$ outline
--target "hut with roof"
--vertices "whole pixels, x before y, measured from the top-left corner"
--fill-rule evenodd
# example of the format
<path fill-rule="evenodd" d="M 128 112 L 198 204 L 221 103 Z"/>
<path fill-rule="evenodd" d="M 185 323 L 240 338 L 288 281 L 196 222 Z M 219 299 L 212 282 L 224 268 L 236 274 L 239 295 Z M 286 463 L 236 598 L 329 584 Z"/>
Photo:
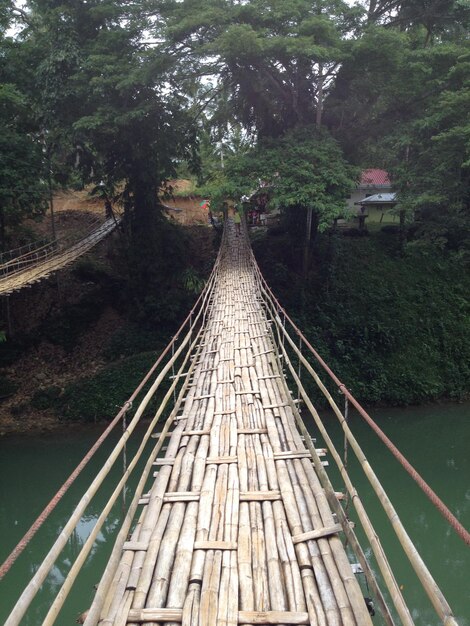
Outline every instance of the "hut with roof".
<path fill-rule="evenodd" d="M 353 222 L 360 228 L 364 228 L 366 217 L 368 223 L 389 224 L 398 223 L 399 219 L 392 210 L 397 203 L 396 194 L 393 192 L 391 180 L 387 171 L 380 169 L 367 169 L 362 172 L 359 184 L 351 193 L 347 201 L 348 208 L 350 212 L 349 223 Z"/>
<path fill-rule="evenodd" d="M 348 207 L 350 210 L 354 211 L 356 206 L 363 200 L 368 197 L 379 194 L 389 193 L 393 192 L 392 186 L 388 172 L 381 169 L 367 169 L 361 172 L 360 181 L 356 188 L 352 191 L 350 196 L 347 201 Z"/>

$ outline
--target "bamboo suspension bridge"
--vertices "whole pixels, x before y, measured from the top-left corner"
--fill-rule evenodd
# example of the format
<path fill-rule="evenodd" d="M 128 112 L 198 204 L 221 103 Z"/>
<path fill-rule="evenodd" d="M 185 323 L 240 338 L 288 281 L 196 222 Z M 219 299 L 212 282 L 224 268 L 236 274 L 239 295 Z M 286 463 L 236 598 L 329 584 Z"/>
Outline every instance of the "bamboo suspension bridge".
<path fill-rule="evenodd" d="M 303 385 L 306 377 L 318 385 L 341 424 L 350 453 L 355 454 L 390 521 L 390 531 L 394 531 L 443 625 L 456 626 L 452 611 L 410 539 L 388 497 L 347 424 L 347 408 L 351 404 L 371 419 L 325 364 L 282 309 L 262 277 L 243 231 L 238 236 L 229 220 L 215 267 L 201 296 L 176 335 L 146 377 L 0 570 L 0 577 L 4 575 L 45 518 L 111 430 L 124 420 L 124 432 L 9 615 L 6 626 L 21 624 L 31 602 L 69 540 L 88 505 L 126 449 L 130 437 L 138 437 L 137 452 L 125 462 L 123 472 L 42 622 L 63 624 L 59 614 L 113 506 L 118 502 L 138 462 L 140 472 L 108 562 L 84 618 L 85 626 L 133 624 L 203 626 L 247 624 L 309 624 L 313 626 L 367 626 L 373 622 L 355 571 L 362 571 L 384 624 L 412 626 L 412 607 L 407 606 L 379 538 L 348 473 L 347 464 L 337 449 Z M 470 536 L 375 425 L 377 432 L 467 544 Z M 381 577 L 374 574 L 343 507 L 343 498 L 349 498 L 375 557 Z M 341 410 L 311 363 L 326 370 L 346 400 L 345 411 Z M 317 448 L 299 414 L 301 402 L 307 407 L 327 448 Z M 345 485 L 344 493 L 335 492 L 328 475 L 326 455 L 335 461 Z M 157 393 L 159 401 L 144 432 L 136 428 Z M 146 384 L 148 389 L 138 406 L 133 405 Z"/>
<path fill-rule="evenodd" d="M 64 268 L 74 262 L 114 231 L 119 222 L 119 218 L 111 217 L 102 223 L 95 221 L 90 229 L 79 241 L 73 242 L 66 239 L 53 241 L 22 251 L 16 256 L 0 263 L 0 296 L 6 296 L 47 278 L 52 274 Z"/>

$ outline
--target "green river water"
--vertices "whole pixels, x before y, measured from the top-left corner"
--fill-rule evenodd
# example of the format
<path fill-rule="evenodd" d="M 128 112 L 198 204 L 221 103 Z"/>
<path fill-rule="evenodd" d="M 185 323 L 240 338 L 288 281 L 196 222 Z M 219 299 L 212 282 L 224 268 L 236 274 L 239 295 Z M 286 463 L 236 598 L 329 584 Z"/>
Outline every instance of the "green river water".
<path fill-rule="evenodd" d="M 4 437 L 0 442 L 0 563 L 5 558 L 61 484 L 80 460 L 101 431 L 93 427 L 78 429 L 74 427 L 62 433 L 31 437 Z M 437 405 L 418 408 L 377 410 L 373 411 L 385 431 L 454 512 L 466 527 L 470 528 L 470 403 L 462 405 Z M 457 616 L 460 626 L 470 626 L 470 551 L 448 526 L 376 437 L 357 416 L 351 416 L 352 427 L 412 538 Z M 0 625 L 4 622 L 22 589 L 33 574 L 112 445 L 111 440 L 96 456 L 0 584 Z M 360 494 L 378 530 L 417 626 L 433 626 L 440 623 L 405 559 L 388 522 L 380 512 L 375 497 L 368 494 L 361 470 L 350 461 L 350 468 Z M 122 515 L 122 502 L 113 511 L 71 596 L 56 623 L 60 626 L 74 624 L 78 614 L 89 606 L 94 584 L 98 581 L 110 550 L 112 539 Z M 79 551 L 103 504 L 103 497 L 98 494 L 50 574 L 22 623 L 26 626 L 39 626 L 45 614 L 45 608 L 58 589 L 70 565 L 70 561 Z M 341 435 L 331 416 L 325 415 L 337 441 L 341 442 Z M 332 469 L 331 476 L 335 489 L 341 489 L 340 480 Z M 120 460 L 110 482 L 115 481 L 122 467 Z M 376 617 L 373 623 L 381 624 L 380 618 Z"/>

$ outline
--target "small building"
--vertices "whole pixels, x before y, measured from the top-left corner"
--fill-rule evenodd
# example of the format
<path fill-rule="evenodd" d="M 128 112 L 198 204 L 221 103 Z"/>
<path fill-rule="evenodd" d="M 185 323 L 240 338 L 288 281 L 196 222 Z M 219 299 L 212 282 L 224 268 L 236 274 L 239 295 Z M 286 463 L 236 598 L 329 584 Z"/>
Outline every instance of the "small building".
<path fill-rule="evenodd" d="M 388 174 L 385 170 L 379 169 L 367 169 L 362 172 L 359 184 L 352 192 L 347 201 L 348 208 L 353 211 L 355 210 L 355 206 L 362 200 L 375 194 L 390 193 L 393 191 L 391 182 Z"/>
<path fill-rule="evenodd" d="M 393 223 L 399 221 L 398 215 L 389 213 L 385 217 L 386 212 L 395 207 L 397 203 L 396 193 L 381 193 L 368 196 L 354 204 L 360 208 L 358 208 L 356 214 L 359 223 L 358 225 L 360 229 L 364 229 L 366 218 L 369 218 L 369 222 L 384 224 L 384 216 L 386 223 Z"/>
<path fill-rule="evenodd" d="M 362 171 L 360 181 L 357 187 L 352 191 L 350 196 L 347 200 L 347 207 L 349 211 L 349 216 L 344 220 L 337 220 L 339 226 L 357 226 L 364 229 L 364 224 L 366 217 L 369 224 L 375 223 L 380 224 L 391 224 L 398 222 L 398 218 L 389 210 L 396 205 L 395 195 L 392 189 L 392 184 L 388 172 L 381 169 L 374 168 Z"/>

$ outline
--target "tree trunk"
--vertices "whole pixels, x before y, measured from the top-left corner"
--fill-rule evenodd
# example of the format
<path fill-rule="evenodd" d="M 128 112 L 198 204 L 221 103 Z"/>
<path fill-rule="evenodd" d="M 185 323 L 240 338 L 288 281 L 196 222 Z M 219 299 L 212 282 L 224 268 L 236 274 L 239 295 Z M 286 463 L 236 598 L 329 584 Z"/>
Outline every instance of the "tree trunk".
<path fill-rule="evenodd" d="M 4 313 L 6 325 L 6 335 L 10 340 L 13 336 L 13 326 L 11 317 L 10 304 L 10 295 L 2 296 L 2 300 L 4 303 Z"/>
<path fill-rule="evenodd" d="M 323 95 L 324 97 L 323 89 L 324 85 L 323 68 L 323 64 L 319 63 L 319 73 L 318 84 L 317 99 L 316 120 L 316 124 L 317 128 L 320 128 L 322 124 L 323 104 Z"/>
<path fill-rule="evenodd" d="M 306 229 L 306 233 L 304 246 L 303 273 L 304 279 L 306 279 L 308 274 L 310 257 L 310 249 L 312 234 L 313 210 L 310 206 L 307 210 Z"/>
<path fill-rule="evenodd" d="M 367 15 L 367 21 L 370 23 L 374 21 L 375 21 L 376 0 L 370 0 L 369 3 Z"/>
<path fill-rule="evenodd" d="M 400 209 L 399 214 L 399 232 L 400 250 L 403 251 L 405 242 L 405 211 Z"/>
<path fill-rule="evenodd" d="M 52 237 L 55 242 L 56 239 L 56 231 L 54 209 L 53 193 L 52 178 L 52 172 L 51 157 L 48 153 L 48 177 L 49 199 L 50 211 L 51 215 Z"/>

